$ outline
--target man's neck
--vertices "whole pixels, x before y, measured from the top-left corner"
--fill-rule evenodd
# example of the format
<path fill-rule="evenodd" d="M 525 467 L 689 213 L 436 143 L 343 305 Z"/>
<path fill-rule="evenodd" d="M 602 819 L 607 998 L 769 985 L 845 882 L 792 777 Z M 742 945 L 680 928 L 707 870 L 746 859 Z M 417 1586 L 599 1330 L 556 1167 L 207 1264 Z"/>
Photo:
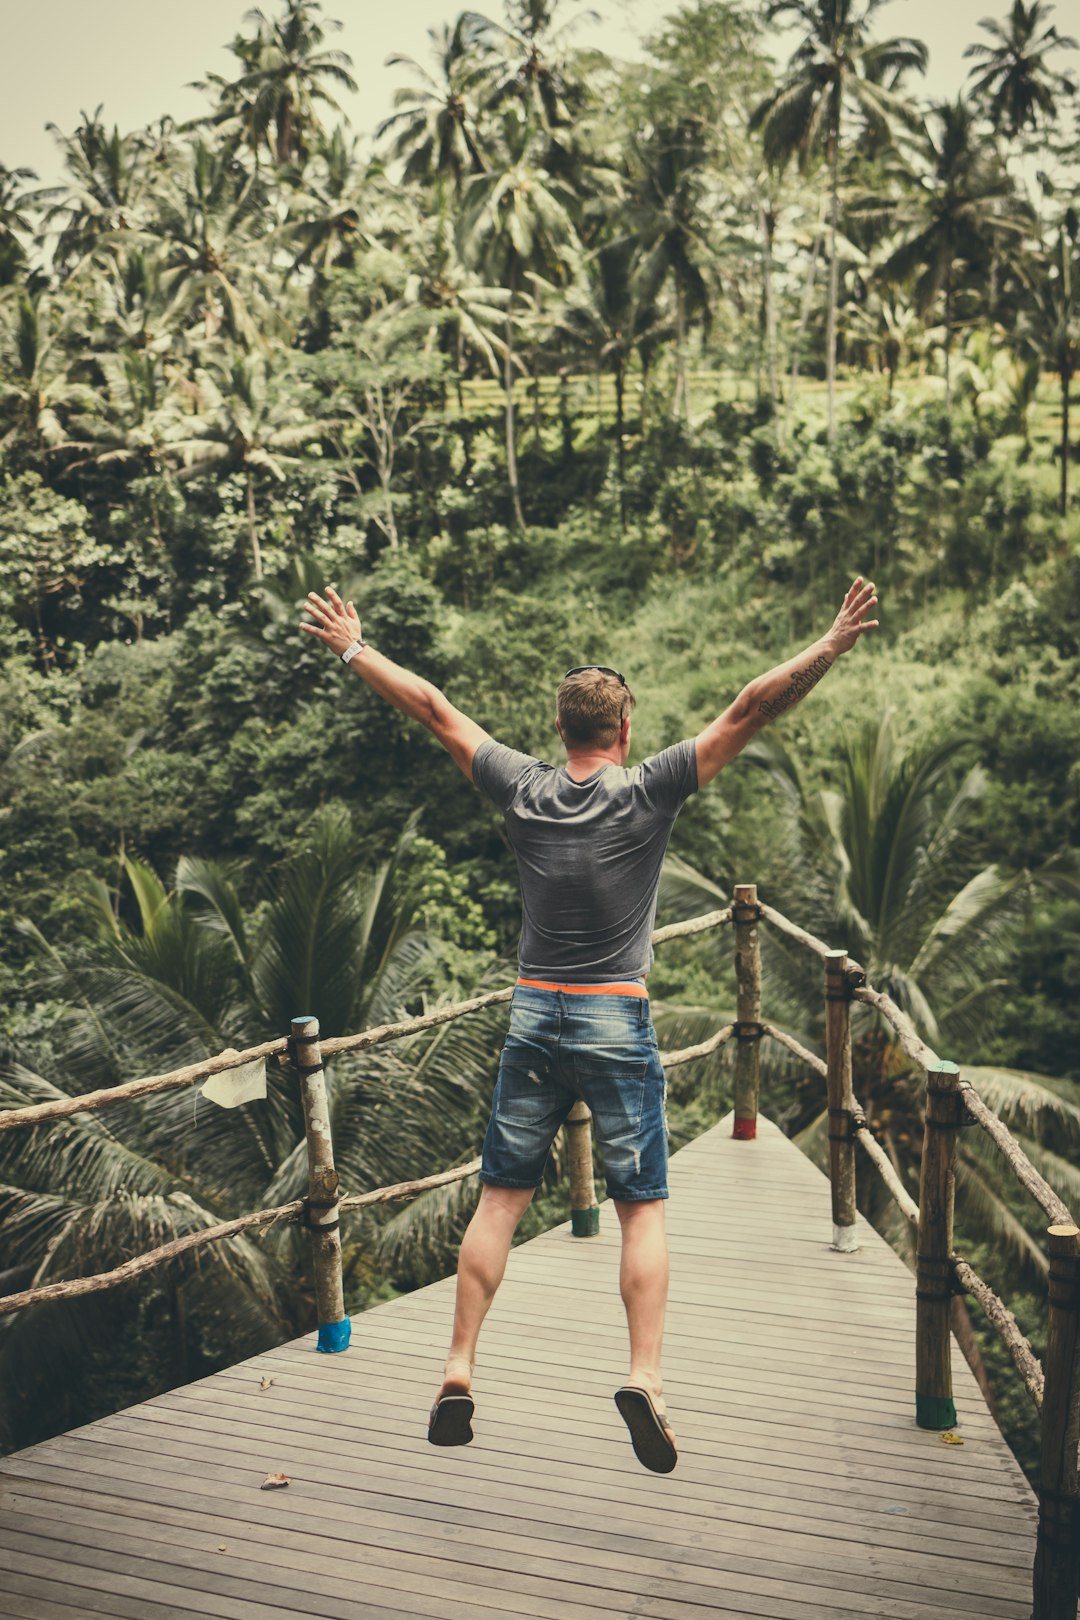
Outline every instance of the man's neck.
<path fill-rule="evenodd" d="M 607 750 L 590 750 L 586 752 L 567 752 L 566 770 L 575 781 L 583 780 L 605 766 L 622 764 L 621 752 L 615 747 Z"/>

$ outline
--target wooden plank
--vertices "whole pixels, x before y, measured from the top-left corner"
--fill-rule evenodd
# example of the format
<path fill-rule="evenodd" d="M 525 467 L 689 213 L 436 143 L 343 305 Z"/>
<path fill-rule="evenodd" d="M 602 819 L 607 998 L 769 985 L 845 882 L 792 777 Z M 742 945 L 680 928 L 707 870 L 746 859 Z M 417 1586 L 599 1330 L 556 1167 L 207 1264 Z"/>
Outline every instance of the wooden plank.
<path fill-rule="evenodd" d="M 721 1520 L 776 1529 L 793 1528 L 855 1541 L 868 1535 L 857 1513 L 867 1493 L 834 1494 L 837 1511 L 826 1510 L 822 1489 L 807 1497 L 811 1506 L 801 1515 L 782 1482 L 771 1494 L 750 1484 L 732 1490 L 728 1478 L 710 1479 L 707 1491 L 693 1485 L 677 1494 L 625 1478 L 621 1488 L 607 1487 L 596 1471 L 586 1480 L 591 1514 L 625 1522 L 632 1507 L 644 1507 L 654 1514 L 698 1514 L 703 1534 Z M 377 1477 L 385 1490 L 410 1495 L 432 1489 L 432 1463 L 413 1458 L 366 1454 L 358 1461 L 349 1453 L 334 1460 L 340 1488 Z M 199 1446 L 174 1445 L 168 1455 L 174 1465 L 191 1463 L 190 1473 L 231 1479 L 234 1490 L 245 1491 L 266 1472 L 266 1454 L 247 1457 L 234 1449 L 221 1455 Z M 522 1488 L 518 1472 L 497 1458 L 485 1458 L 483 1464 L 444 1459 L 438 1465 L 441 1478 L 452 1492 L 479 1488 L 501 1493 Z M 577 1512 L 583 1483 L 580 1476 L 537 1468 L 529 1475 L 531 1499 L 555 1504 L 562 1514 Z M 955 1536 L 936 1546 L 933 1529 L 882 1528 L 880 1518 L 873 1534 L 878 1544 L 954 1552 Z M 984 1530 L 965 1531 L 966 1556 L 976 1562 L 1010 1563 L 991 1524 Z M 103 1476 L 114 1465 L 130 1469 L 142 1454 L 137 1444 L 112 1458 L 100 1442 L 82 1443 L 90 1472 Z M 317 1460 L 307 1463 L 302 1455 L 279 1445 L 271 1456 L 301 1481 L 318 1477 Z M 912 1493 L 907 1490 L 882 1498 L 885 1505 L 909 1503 Z M 323 1449 L 311 1455 L 321 1460 Z"/>
<path fill-rule="evenodd" d="M 632 1544 L 613 1550 L 593 1536 L 586 1545 L 548 1544 L 539 1558 L 528 1534 L 509 1535 L 489 1528 L 464 1538 L 458 1526 L 429 1525 L 427 1549 L 448 1562 L 545 1573 L 556 1579 L 570 1578 L 586 1567 L 601 1571 L 608 1585 L 614 1579 L 627 1591 L 639 1591 L 645 1580 L 664 1582 L 676 1601 L 682 1591 L 692 1592 L 713 1574 L 722 1574 L 729 1589 L 745 1576 L 757 1580 L 778 1575 L 812 1589 L 817 1598 L 840 1592 L 889 1602 L 892 1614 L 923 1620 L 944 1591 L 960 1610 L 983 1617 L 1013 1615 L 1026 1598 L 1026 1581 L 1011 1600 L 991 1582 L 980 1593 L 958 1591 L 953 1562 L 941 1559 L 939 1568 L 920 1563 L 923 1590 L 914 1589 L 909 1563 L 905 1575 L 880 1571 L 870 1576 L 841 1568 L 831 1569 L 803 1561 L 780 1568 L 776 1558 L 734 1556 L 728 1551 L 701 1549 L 672 1560 L 666 1554 L 646 1556 Z M 202 1524 L 190 1524 L 174 1511 L 163 1524 L 145 1513 L 124 1520 L 126 1535 L 116 1542 L 116 1519 L 109 1511 L 66 1504 L 67 1545 L 108 1545 L 150 1557 L 156 1546 L 206 1552 L 207 1546 L 229 1548 L 234 1544 L 228 1521 L 202 1514 Z M 292 1530 L 287 1551 L 268 1527 L 242 1526 L 246 1540 L 259 1542 L 259 1560 L 267 1566 L 333 1571 L 335 1560 L 348 1559 L 354 1546 L 373 1549 L 373 1556 L 416 1550 L 415 1532 L 384 1514 L 380 1525 L 366 1514 L 333 1538 L 321 1527 L 304 1536 Z M 47 1535 L 54 1522 L 22 1507 L 8 1521 L 17 1529 Z"/>

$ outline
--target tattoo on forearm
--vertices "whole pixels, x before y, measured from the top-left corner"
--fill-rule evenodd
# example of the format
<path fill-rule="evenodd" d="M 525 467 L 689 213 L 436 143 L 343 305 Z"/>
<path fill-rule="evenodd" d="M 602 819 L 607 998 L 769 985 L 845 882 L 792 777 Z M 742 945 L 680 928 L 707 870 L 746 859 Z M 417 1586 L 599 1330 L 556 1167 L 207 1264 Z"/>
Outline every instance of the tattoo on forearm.
<path fill-rule="evenodd" d="M 758 711 L 768 719 L 775 719 L 806 696 L 831 667 L 831 661 L 822 654 L 804 669 L 794 673 L 789 684 L 773 700 L 762 700 Z"/>

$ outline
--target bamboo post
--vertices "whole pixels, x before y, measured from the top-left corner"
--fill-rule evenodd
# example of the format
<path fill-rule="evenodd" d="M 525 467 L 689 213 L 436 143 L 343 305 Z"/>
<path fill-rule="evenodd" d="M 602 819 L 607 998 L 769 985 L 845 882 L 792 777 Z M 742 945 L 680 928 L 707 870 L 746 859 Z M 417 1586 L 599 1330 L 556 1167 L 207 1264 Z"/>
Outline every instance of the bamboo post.
<path fill-rule="evenodd" d="M 755 884 L 735 885 L 733 911 L 737 995 L 735 1032 L 736 1046 L 733 1137 L 751 1141 L 756 1135 L 760 1080 L 761 1000 L 761 964 L 757 923 L 761 915 Z"/>
<path fill-rule="evenodd" d="M 956 1131 L 966 1120 L 957 1065 L 947 1061 L 928 1065 L 924 1142 L 921 1162 L 916 1277 L 916 1422 L 921 1428 L 938 1430 L 952 1428 L 958 1419 L 952 1391 L 950 1309 L 953 1290 L 952 1256 L 955 1184 Z"/>
<path fill-rule="evenodd" d="M 856 1222 L 856 1182 L 850 1020 L 851 993 L 847 973 L 847 955 L 845 951 L 830 951 L 825 958 L 825 980 L 827 1067 L 826 1073 L 832 1216 L 832 1248 L 841 1252 L 852 1252 L 858 1249 Z"/>
<path fill-rule="evenodd" d="M 311 1233 L 318 1330 L 317 1350 L 328 1352 L 344 1351 L 349 1345 L 352 1324 L 344 1311 L 338 1180 L 335 1168 L 326 1088 L 319 1042 L 319 1020 L 309 1015 L 291 1020 L 291 1050 L 300 1079 L 309 1175 L 309 1192 L 305 1204 L 306 1223 Z"/>
<path fill-rule="evenodd" d="M 599 1211 L 594 1185 L 591 1113 L 584 1101 L 578 1100 L 574 1105 L 566 1121 L 569 1169 L 571 1212 L 571 1232 L 574 1237 L 590 1237 L 599 1234 Z"/>
<path fill-rule="evenodd" d="M 1078 1479 L 1078 1443 L 1080 1439 L 1080 1230 L 1075 1225 L 1055 1224 L 1048 1228 L 1049 1267 L 1049 1316 L 1042 1415 L 1038 1529 L 1033 1578 L 1033 1620 L 1075 1620 L 1080 1592 L 1080 1483 Z"/>

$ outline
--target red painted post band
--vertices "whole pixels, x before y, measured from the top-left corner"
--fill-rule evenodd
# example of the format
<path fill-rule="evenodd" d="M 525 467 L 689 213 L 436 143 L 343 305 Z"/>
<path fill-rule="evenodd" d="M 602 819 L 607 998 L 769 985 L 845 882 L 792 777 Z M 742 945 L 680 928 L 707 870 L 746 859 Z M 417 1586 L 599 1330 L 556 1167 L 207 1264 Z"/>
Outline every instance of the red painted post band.
<path fill-rule="evenodd" d="M 751 1140 L 756 1138 L 756 1117 L 742 1119 L 733 1119 L 733 1138 L 743 1140 Z"/>

